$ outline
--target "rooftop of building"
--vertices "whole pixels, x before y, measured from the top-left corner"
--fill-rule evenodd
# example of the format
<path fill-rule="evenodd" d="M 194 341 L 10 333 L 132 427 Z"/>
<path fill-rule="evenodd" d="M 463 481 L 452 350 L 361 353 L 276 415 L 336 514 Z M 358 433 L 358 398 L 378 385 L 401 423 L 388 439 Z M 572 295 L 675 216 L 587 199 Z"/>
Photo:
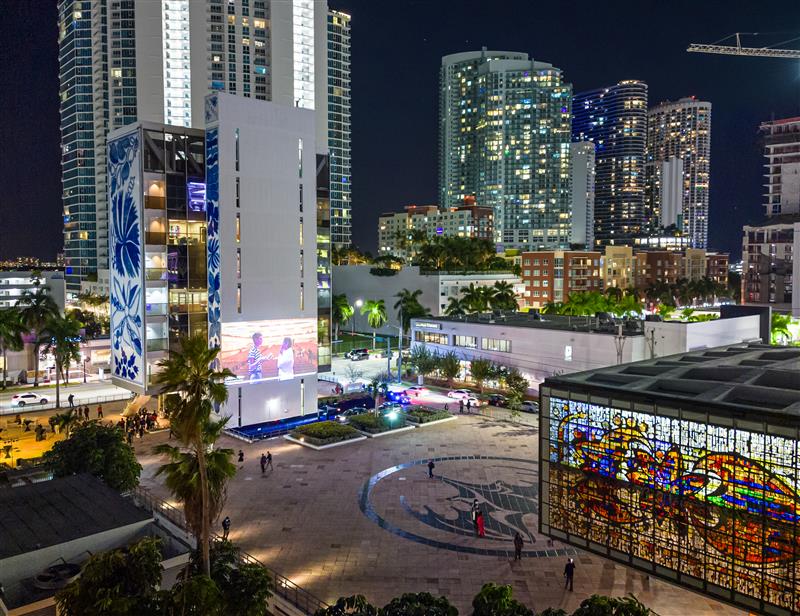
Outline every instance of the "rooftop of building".
<path fill-rule="evenodd" d="M 491 313 L 480 313 L 458 316 L 443 316 L 414 319 L 415 322 L 436 322 L 460 324 L 493 325 L 508 327 L 516 327 L 546 330 L 556 330 L 614 335 L 618 335 L 621 326 L 623 336 L 643 336 L 643 321 L 639 319 L 616 319 L 609 315 L 604 315 L 592 317 L 586 316 L 542 315 L 535 312 L 514 312 L 496 311 Z"/>
<path fill-rule="evenodd" d="M 638 362 L 552 377 L 545 380 L 544 387 L 586 390 L 593 393 L 604 392 L 610 396 L 678 403 L 703 409 L 712 406 L 731 413 L 748 416 L 752 419 L 767 415 L 784 423 L 800 426 L 800 348 L 743 343 L 729 346 L 700 350 Z"/>
<path fill-rule="evenodd" d="M 800 214 L 790 213 L 782 214 L 771 216 L 758 223 L 745 225 L 745 228 L 756 228 L 773 226 L 784 225 L 790 225 L 800 221 Z"/>
<path fill-rule="evenodd" d="M 0 490 L 0 526 L 9 532 L 0 533 L 0 559 L 7 558 L 97 534 L 109 530 L 151 519 L 151 515 L 135 506 L 98 479 L 88 475 L 76 475 L 14 488 Z"/>

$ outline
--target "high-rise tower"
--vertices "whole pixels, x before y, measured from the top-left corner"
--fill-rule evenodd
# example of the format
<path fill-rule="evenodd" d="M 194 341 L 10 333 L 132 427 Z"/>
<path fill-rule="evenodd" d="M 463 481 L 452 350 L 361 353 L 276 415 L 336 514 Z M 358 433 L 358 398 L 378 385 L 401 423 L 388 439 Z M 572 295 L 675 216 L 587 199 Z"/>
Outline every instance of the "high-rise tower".
<path fill-rule="evenodd" d="M 330 230 L 332 244 L 336 247 L 348 247 L 351 243 L 351 177 L 350 72 L 350 15 L 337 11 L 328 11 L 328 136 L 330 175 Z"/>
<path fill-rule="evenodd" d="M 542 249 L 568 247 L 570 231 L 570 185 L 569 164 L 571 84 L 563 82 L 561 71 L 550 64 L 529 59 L 526 53 L 481 50 L 443 56 L 440 77 L 439 144 L 440 170 L 439 181 L 440 207 L 453 207 L 463 204 L 465 198 L 474 197 L 477 203 L 494 208 L 495 236 L 498 248 Z"/>
<path fill-rule="evenodd" d="M 708 237 L 711 116 L 711 103 L 699 101 L 692 97 L 672 102 L 664 102 L 650 109 L 648 115 L 646 176 L 647 196 L 646 206 L 652 226 L 668 227 L 673 226 L 688 237 L 690 245 L 695 248 L 707 248 Z"/>
<path fill-rule="evenodd" d="M 213 90 L 315 110 L 318 152 L 327 154 L 328 124 L 328 86 L 327 3 L 320 0 L 58 0 L 65 261 L 68 292 L 79 292 L 80 282 L 108 264 L 108 233 L 105 141 L 108 132 L 139 120 L 184 127 L 204 127 L 204 97 Z"/>
<path fill-rule="evenodd" d="M 765 190 L 765 213 L 768 217 L 781 214 L 800 214 L 800 116 L 761 123 L 760 130 L 763 138 L 765 162 L 764 186 Z"/>
<path fill-rule="evenodd" d="M 615 85 L 575 94 L 573 101 L 572 139 L 576 142 L 590 141 L 595 144 L 594 242 L 596 246 L 613 245 L 632 245 L 635 237 L 639 236 L 645 226 L 645 213 L 644 200 L 645 192 L 644 173 L 647 130 L 647 85 L 642 81 L 626 80 Z"/>

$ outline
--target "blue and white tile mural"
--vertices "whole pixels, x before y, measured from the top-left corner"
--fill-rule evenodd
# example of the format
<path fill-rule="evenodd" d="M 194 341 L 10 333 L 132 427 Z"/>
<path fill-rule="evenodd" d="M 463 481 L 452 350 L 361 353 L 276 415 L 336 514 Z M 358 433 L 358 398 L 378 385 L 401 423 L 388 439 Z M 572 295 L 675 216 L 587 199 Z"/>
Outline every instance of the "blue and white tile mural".
<path fill-rule="evenodd" d="M 219 183 L 218 128 L 207 128 L 206 133 L 206 207 L 207 229 L 207 265 L 208 287 L 208 331 L 210 347 L 219 347 L 221 343 L 220 301 L 220 249 L 219 226 Z M 208 98 L 206 102 L 208 110 Z"/>
<path fill-rule="evenodd" d="M 140 211 L 141 189 L 140 166 L 140 135 L 136 132 L 116 139 L 108 143 L 108 160 L 110 245 L 111 265 L 110 319 L 112 351 L 112 370 L 114 376 L 144 387 L 143 344 L 143 311 L 144 303 L 142 284 L 142 235 Z"/>

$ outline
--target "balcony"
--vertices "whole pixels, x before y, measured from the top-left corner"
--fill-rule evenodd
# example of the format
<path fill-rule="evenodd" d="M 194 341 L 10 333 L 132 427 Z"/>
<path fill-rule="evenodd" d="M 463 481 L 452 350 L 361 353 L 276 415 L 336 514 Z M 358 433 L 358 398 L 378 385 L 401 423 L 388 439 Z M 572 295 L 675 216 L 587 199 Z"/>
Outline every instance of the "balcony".
<path fill-rule="evenodd" d="M 147 339 L 146 344 L 146 348 L 147 352 L 165 351 L 168 350 L 169 345 L 168 342 L 168 338 L 161 338 L 157 339 Z"/>
<path fill-rule="evenodd" d="M 153 196 L 145 195 L 144 200 L 144 207 L 147 209 L 157 209 L 164 210 L 166 207 L 166 202 L 165 197 L 161 196 Z"/>
<path fill-rule="evenodd" d="M 163 316 L 167 314 L 167 303 L 146 303 L 145 307 L 146 309 L 146 316 L 150 317 L 153 316 Z"/>
<path fill-rule="evenodd" d="M 149 245 L 165 245 L 167 240 L 167 232 L 157 232 L 145 231 L 145 243 Z"/>
<path fill-rule="evenodd" d="M 168 280 L 168 270 L 165 268 L 146 268 L 145 273 L 145 281 L 164 281 Z"/>

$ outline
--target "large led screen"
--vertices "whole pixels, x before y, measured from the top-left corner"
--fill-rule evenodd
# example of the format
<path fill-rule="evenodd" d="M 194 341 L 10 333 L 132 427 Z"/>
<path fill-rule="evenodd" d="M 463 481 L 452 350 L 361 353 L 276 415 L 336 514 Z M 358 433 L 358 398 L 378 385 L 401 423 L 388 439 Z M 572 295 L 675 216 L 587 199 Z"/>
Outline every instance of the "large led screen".
<path fill-rule="evenodd" d="M 229 369 L 235 376 L 237 382 L 255 382 L 269 380 L 290 380 L 296 377 L 313 374 L 317 372 L 317 321 L 313 318 L 301 318 L 243 322 L 223 323 L 222 328 L 220 359 L 221 367 Z"/>
<path fill-rule="evenodd" d="M 549 408 L 549 452 L 542 452 L 542 457 L 550 460 L 549 471 L 543 478 L 542 499 L 549 527 L 589 541 L 590 550 L 599 543 L 605 555 L 648 569 L 654 564 L 672 571 L 663 575 L 747 606 L 744 596 L 795 611 L 800 610 L 800 498 L 798 494 L 798 441 L 784 436 L 626 410 L 583 402 L 551 398 Z"/>

